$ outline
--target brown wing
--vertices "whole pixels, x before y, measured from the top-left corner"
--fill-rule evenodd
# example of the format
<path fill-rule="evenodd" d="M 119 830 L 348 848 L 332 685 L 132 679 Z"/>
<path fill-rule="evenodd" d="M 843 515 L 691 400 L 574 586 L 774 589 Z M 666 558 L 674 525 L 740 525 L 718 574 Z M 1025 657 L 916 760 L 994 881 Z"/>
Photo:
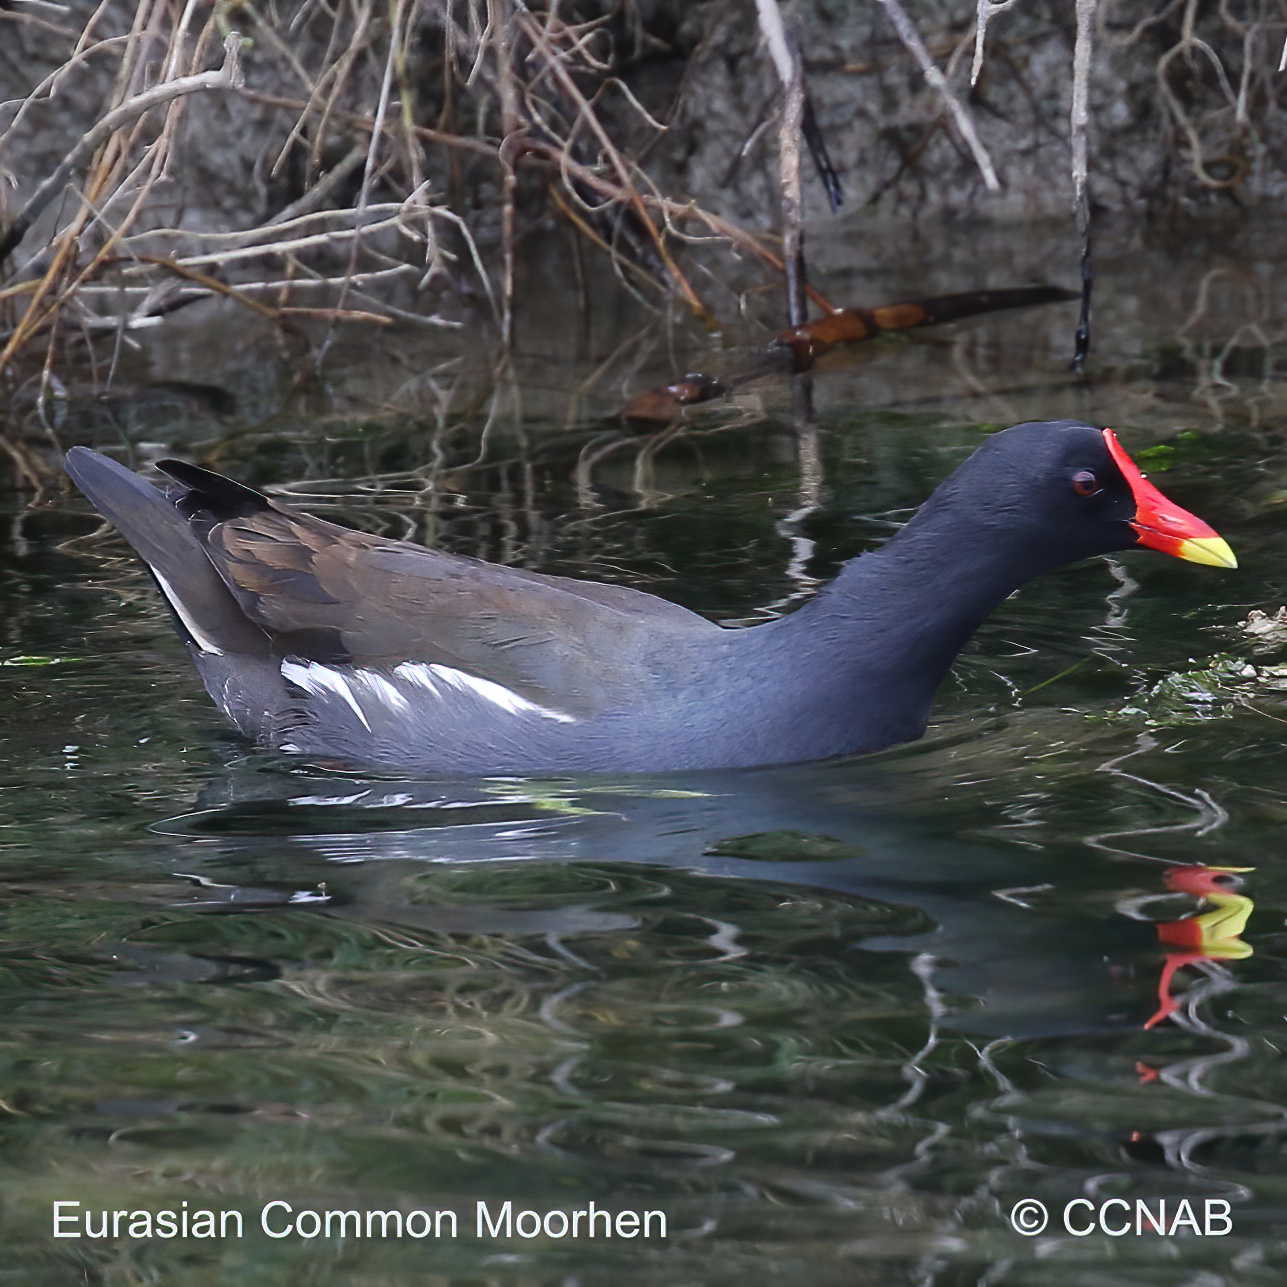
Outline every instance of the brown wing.
<path fill-rule="evenodd" d="M 718 632 L 719 628 L 677 605 L 631 589 L 516 570 L 351 531 L 312 517 L 272 505 L 211 525 L 204 534 L 208 555 L 247 616 L 277 638 L 280 650 L 312 655 L 322 639 L 338 640 L 339 650 L 322 660 L 349 660 L 362 666 L 391 667 L 406 661 L 444 664 L 511 689 L 530 700 L 582 717 L 593 715 L 646 682 L 652 656 L 692 634 Z"/>

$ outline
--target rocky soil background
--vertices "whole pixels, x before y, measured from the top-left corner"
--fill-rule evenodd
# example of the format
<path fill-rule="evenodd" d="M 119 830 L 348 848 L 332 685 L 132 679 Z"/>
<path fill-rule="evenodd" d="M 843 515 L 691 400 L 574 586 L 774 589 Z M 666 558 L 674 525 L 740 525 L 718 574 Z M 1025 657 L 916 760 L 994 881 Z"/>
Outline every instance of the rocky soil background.
<path fill-rule="evenodd" d="M 529 249 L 553 227 L 572 233 L 585 257 L 609 263 L 635 308 L 679 307 L 717 328 L 735 318 L 746 289 L 778 289 L 780 76 L 764 40 L 762 4 L 749 0 L 603 0 L 525 5 L 516 0 L 352 0 L 186 4 L 173 0 L 4 0 L 0 5 L 0 367 L 10 398 L 4 441 L 20 479 L 39 472 L 23 442 L 52 428 L 47 405 L 74 377 L 105 388 L 135 345 L 201 300 L 237 306 L 250 322 L 296 338 L 315 360 L 354 328 L 469 329 L 469 348 L 508 353 L 522 292 L 541 289 Z M 1277 71 L 1287 32 L 1287 4 L 1277 0 L 1070 1 L 802 0 L 781 9 L 850 223 L 877 236 L 912 222 L 1065 220 L 1074 244 L 1070 128 L 1079 14 L 1085 51 L 1089 206 L 1098 219 L 1228 221 L 1287 199 L 1287 72 Z M 803 222 L 812 233 L 837 217 L 806 155 Z"/>

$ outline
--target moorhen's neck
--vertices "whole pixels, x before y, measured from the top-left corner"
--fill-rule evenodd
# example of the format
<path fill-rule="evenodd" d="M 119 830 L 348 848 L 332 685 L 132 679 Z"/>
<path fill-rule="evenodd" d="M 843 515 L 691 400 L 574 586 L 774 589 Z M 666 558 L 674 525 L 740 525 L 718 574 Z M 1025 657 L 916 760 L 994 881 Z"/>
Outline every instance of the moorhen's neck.
<path fill-rule="evenodd" d="M 952 662 L 979 625 L 1002 600 L 1033 577 L 1075 556 L 1028 532 L 1009 530 L 952 504 L 935 504 L 933 498 L 896 536 L 879 549 L 850 561 L 836 578 L 811 601 L 782 623 L 802 650 L 812 655 L 816 673 L 828 666 L 841 682 L 831 689 L 835 700 L 879 705 L 906 712 L 913 724 L 924 720 L 937 687 Z"/>

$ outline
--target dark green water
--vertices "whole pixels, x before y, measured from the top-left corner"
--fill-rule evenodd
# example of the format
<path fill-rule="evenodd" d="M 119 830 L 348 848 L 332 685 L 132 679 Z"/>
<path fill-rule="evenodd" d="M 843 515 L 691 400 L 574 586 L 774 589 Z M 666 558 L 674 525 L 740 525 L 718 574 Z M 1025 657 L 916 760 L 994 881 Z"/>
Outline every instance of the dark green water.
<path fill-rule="evenodd" d="M 1279 1283 L 1287 1257 L 1287 1036 L 1284 689 L 1285 649 L 1266 651 L 1237 622 L 1287 600 L 1287 533 L 1280 505 L 1287 451 L 1272 414 L 1280 386 L 1240 347 L 1207 384 L 1195 340 L 1163 312 L 1151 331 L 1109 328 L 1105 368 L 1085 387 L 1063 373 L 1067 314 L 988 319 L 876 349 L 820 380 L 817 456 L 799 455 L 782 388 L 764 388 L 670 442 L 614 441 L 568 408 L 587 367 L 574 355 L 559 366 L 529 340 L 521 420 L 499 416 L 482 451 L 482 416 L 447 418 L 350 383 L 251 414 L 215 450 L 219 464 L 259 483 L 292 482 L 328 515 L 547 570 L 625 581 L 732 622 L 777 611 L 885 532 L 995 424 L 1067 414 L 1115 425 L 1164 490 L 1211 521 L 1240 554 L 1235 574 L 1138 553 L 1067 568 L 1025 589 L 994 615 L 952 673 L 926 742 L 862 761 L 753 772 L 642 778 L 421 782 L 347 776 L 252 753 L 220 726 L 138 565 L 72 496 L 8 508 L 0 586 L 4 816 L 0 839 L 0 1280 L 25 1283 L 1018 1284 Z M 1156 927 L 1222 907 L 1174 888 L 1178 864 L 1239 868 L 1250 920 L 1169 964 L 1175 1012 L 1156 1021 L 1167 950 Z M 68 441 L 184 441 L 200 455 L 229 427 L 125 402 L 126 415 L 73 406 L 61 427 Z M 223 338 L 216 371 L 171 352 L 165 370 L 235 387 L 254 409 L 253 355 Z M 625 1223 L 560 1237 L 563 1219 L 593 1206 Z M 1026 1198 L 1049 1208 L 1044 1233 L 1016 1233 L 1010 1213 Z M 480 1202 L 498 1229 L 508 1201 L 515 1230 L 477 1233 Z M 1224 318 L 1207 356 L 1244 323 Z M 90 1237 L 116 1212 L 120 1236 Z"/>

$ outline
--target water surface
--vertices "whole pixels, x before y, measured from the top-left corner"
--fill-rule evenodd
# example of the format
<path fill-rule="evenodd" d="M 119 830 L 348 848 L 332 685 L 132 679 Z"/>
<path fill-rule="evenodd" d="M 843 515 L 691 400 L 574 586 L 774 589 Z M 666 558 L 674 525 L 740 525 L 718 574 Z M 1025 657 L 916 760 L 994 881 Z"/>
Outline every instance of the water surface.
<path fill-rule="evenodd" d="M 685 323 L 602 308 L 592 327 L 541 328 L 567 301 L 526 319 L 514 385 L 465 404 L 469 353 L 406 336 L 344 341 L 326 380 L 314 383 L 216 314 L 157 344 L 118 399 L 71 399 L 59 432 L 144 459 L 176 446 L 354 524 L 512 563 L 637 585 L 734 625 L 788 610 L 844 559 L 882 539 L 992 427 L 1065 414 L 1113 424 L 1167 492 L 1211 521 L 1240 554 L 1232 575 L 1139 552 L 1047 575 L 1002 605 L 951 674 L 926 741 L 863 760 L 738 773 L 424 782 L 345 773 L 255 753 L 219 725 L 139 565 L 75 497 L 10 498 L 1 575 L 4 774 L 0 1208 L 6 1262 L 22 1282 L 871 1283 L 1279 1282 L 1287 1252 L 1283 1192 L 1286 882 L 1277 848 L 1286 811 L 1283 651 L 1238 623 L 1287 599 L 1276 299 L 1281 247 L 1256 230 L 1185 253 L 1124 244 L 1107 280 L 1094 378 L 1067 374 L 1069 309 L 987 318 L 855 351 L 816 379 L 817 436 L 798 439 L 787 386 L 763 383 L 659 439 L 596 418 L 647 385 L 726 360 L 737 336 L 700 337 Z M 475 1236 L 478 1202 L 490 1212 L 663 1212 L 648 1236 Z M 268 1235 L 259 1222 L 278 1232 L 308 1211 L 457 1212 L 457 1228 L 399 1237 Z M 917 253 L 878 266 L 833 247 L 836 294 L 873 303 L 910 294 Z M 1066 1232 L 1062 1211 L 1085 1211 L 1195 1213 L 1170 1236 Z M 982 281 L 952 270 L 968 249 L 939 255 L 921 292 L 1011 283 L 1051 253 L 1038 235 Z M 114 1210 L 152 1213 L 151 1235 L 53 1238 L 54 1202 L 82 1235 Z M 161 1216 L 241 1212 L 217 1237 L 167 1237 Z M 1220 904 L 1176 886 L 1179 865 L 1253 869 L 1213 880 Z M 1043 1234 L 1015 1233 L 1010 1214 L 1026 1198 L 1053 1213 Z"/>

